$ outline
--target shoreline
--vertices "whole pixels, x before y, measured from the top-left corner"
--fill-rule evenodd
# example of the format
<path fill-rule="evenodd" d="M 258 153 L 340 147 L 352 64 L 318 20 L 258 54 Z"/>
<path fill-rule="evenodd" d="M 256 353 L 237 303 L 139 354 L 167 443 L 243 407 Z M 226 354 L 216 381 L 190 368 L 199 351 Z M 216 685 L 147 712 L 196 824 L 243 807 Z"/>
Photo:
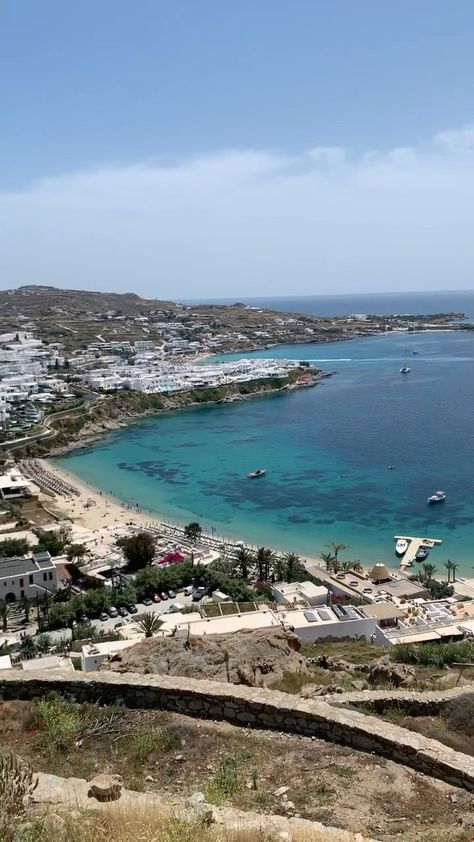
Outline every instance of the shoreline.
<path fill-rule="evenodd" d="M 37 459 L 45 469 L 64 481 L 76 487 L 80 495 L 70 500 L 58 495 L 54 499 L 54 508 L 63 513 L 66 519 L 70 519 L 72 523 L 93 532 L 107 527 L 110 531 L 118 526 L 132 526 L 145 528 L 162 529 L 167 523 L 182 529 L 187 524 L 179 519 L 167 517 L 154 510 L 144 510 L 138 506 L 124 501 L 120 501 L 110 492 L 102 492 L 93 485 L 78 477 L 75 473 L 57 465 L 48 458 Z M 254 551 L 263 544 L 252 544 L 243 538 L 239 539 L 228 535 L 210 534 L 203 532 L 203 541 L 216 542 L 233 546 L 244 544 L 249 550 Z M 325 566 L 322 559 L 301 554 L 302 563 Z M 266 547 L 279 555 L 285 555 L 286 550 L 265 544 Z M 85 506 L 88 500 L 93 501 L 92 505 Z"/>
<path fill-rule="evenodd" d="M 170 413 L 222 405 L 241 402 L 269 396 L 284 395 L 291 392 L 316 387 L 326 378 L 333 376 L 335 372 L 318 371 L 317 373 L 313 373 L 311 381 L 303 384 L 286 384 L 280 387 L 272 389 L 264 389 L 246 394 L 231 394 L 218 400 L 202 401 L 195 401 L 182 405 L 171 406 L 160 409 L 154 408 L 146 409 L 139 414 L 131 414 L 122 419 L 108 419 L 107 423 L 100 422 L 100 429 L 93 429 L 89 432 L 79 433 L 79 437 L 65 445 L 53 446 L 42 458 L 47 459 L 65 455 L 79 450 L 86 449 L 98 442 L 108 433 L 127 428 L 148 418 L 158 417 Z"/>

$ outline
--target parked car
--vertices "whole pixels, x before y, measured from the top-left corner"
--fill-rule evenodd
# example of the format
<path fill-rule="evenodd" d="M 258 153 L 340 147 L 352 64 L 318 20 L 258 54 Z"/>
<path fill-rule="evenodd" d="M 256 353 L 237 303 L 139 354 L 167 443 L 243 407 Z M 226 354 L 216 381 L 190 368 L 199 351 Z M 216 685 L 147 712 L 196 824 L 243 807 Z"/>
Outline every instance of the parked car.
<path fill-rule="evenodd" d="M 118 614 L 122 617 L 124 617 L 128 616 L 128 612 L 126 608 L 124 606 L 120 606 L 118 610 Z"/>
<path fill-rule="evenodd" d="M 153 601 L 149 598 L 147 597 L 142 600 L 143 605 L 148 606 L 152 605 L 153 603 Z"/>
<path fill-rule="evenodd" d="M 156 603 L 160 603 L 161 602 L 161 598 L 159 594 L 157 593 L 155 593 L 153 597 L 153 601 Z"/>
<path fill-rule="evenodd" d="M 193 592 L 194 588 L 194 586 L 193 585 L 189 585 L 185 587 L 184 586 L 183 593 L 186 596 L 191 596 Z"/>
<path fill-rule="evenodd" d="M 114 629 L 118 629 L 119 628 L 124 627 L 125 623 L 122 621 L 120 621 L 114 624 Z"/>
<path fill-rule="evenodd" d="M 102 612 L 99 619 L 104 622 L 108 620 L 109 619 L 109 615 L 105 612 Z"/>
<path fill-rule="evenodd" d="M 162 601 L 166 601 L 168 598 L 168 593 L 167 593 L 164 591 L 160 593 L 160 596 Z"/>
<path fill-rule="evenodd" d="M 196 602 L 201 600 L 206 594 L 206 589 L 204 586 L 200 586 L 193 592 L 192 597 L 192 601 Z"/>
<path fill-rule="evenodd" d="M 110 618 L 114 618 L 118 617 L 118 611 L 116 607 L 114 606 L 110 606 L 109 608 L 108 606 L 107 612 Z"/>
<path fill-rule="evenodd" d="M 168 591 L 168 595 L 170 599 L 175 599 L 176 597 L 176 593 L 174 590 L 170 589 Z"/>
<path fill-rule="evenodd" d="M 136 606 L 132 603 L 130 603 L 125 606 L 127 610 L 130 614 L 134 614 L 138 613 L 138 610 Z"/>

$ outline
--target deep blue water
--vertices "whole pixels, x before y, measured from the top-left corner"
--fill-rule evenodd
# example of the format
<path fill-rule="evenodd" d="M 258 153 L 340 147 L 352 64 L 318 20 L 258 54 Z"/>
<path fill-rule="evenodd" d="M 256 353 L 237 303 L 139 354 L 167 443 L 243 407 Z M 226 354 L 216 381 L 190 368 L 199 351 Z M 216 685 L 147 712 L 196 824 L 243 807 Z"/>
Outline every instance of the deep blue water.
<path fill-rule="evenodd" d="M 473 424 L 474 392 L 474 334 L 446 332 L 373 337 L 320 345 L 290 346 L 247 356 L 274 356 L 315 360 L 322 368 L 338 372 L 318 387 L 286 395 L 168 414 L 111 434 L 94 447 L 57 461 L 98 487 L 178 520 L 198 519 L 205 527 L 251 541 L 316 555 L 332 540 L 350 545 L 345 557 L 394 562 L 393 539 L 394 534 L 421 535 L 443 539 L 442 547 L 432 552 L 432 559 L 440 568 L 448 557 L 460 563 L 459 571 L 471 574 L 474 563 L 474 447 Z M 443 487 L 448 495 L 444 505 L 427 507 L 426 496 Z M 257 480 L 247 480 L 247 471 L 266 466 L 269 475 Z M 398 372 L 407 348 L 412 372 L 405 377 Z"/>
<path fill-rule="evenodd" d="M 287 312 L 301 312 L 324 316 L 344 316 L 356 313 L 384 315 L 395 314 L 427 314 L 441 312 L 463 312 L 469 319 L 474 319 L 474 291 L 448 292 L 431 293 L 398 293 L 339 295 L 326 295 L 279 297 L 241 298 L 237 299 L 252 306 Z M 235 303 L 237 298 L 228 299 L 207 299 L 205 303 L 221 303 L 228 304 Z"/>

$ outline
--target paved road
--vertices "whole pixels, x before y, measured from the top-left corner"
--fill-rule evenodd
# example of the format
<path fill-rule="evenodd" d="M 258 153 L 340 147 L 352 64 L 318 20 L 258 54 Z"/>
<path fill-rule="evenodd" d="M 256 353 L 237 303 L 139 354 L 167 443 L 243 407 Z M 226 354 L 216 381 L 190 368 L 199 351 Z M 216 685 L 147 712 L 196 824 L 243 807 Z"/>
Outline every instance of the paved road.
<path fill-rule="evenodd" d="M 192 598 L 179 592 L 174 600 L 168 600 L 146 606 L 141 603 L 136 604 L 138 614 L 132 615 L 128 615 L 125 619 L 120 616 L 114 618 L 110 618 L 106 621 L 93 620 L 91 624 L 98 630 L 107 631 L 113 631 L 116 624 L 120 621 L 126 624 L 139 614 L 150 612 L 159 615 L 166 613 L 173 602 L 177 602 L 186 606 L 192 604 Z M 37 633 L 36 609 L 31 609 L 30 622 L 26 627 L 23 621 L 23 611 L 18 611 L 13 607 L 8 627 L 8 631 L 15 634 L 26 632 L 26 634 L 33 636 Z M 71 631 L 68 627 L 46 632 L 53 641 L 57 641 L 71 638 Z"/>

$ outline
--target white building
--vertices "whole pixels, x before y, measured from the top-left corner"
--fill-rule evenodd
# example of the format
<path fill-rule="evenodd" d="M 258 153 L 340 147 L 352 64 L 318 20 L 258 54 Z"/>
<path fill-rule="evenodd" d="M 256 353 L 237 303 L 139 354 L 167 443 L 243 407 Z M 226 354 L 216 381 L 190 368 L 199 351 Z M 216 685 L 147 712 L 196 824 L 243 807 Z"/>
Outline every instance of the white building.
<path fill-rule="evenodd" d="M 234 633 L 244 629 L 258 629 L 282 627 L 292 631 L 304 642 L 313 642 L 326 638 L 364 638 L 369 641 L 375 634 L 377 619 L 364 617 L 355 607 L 347 606 L 338 611 L 339 605 L 332 608 L 325 606 L 303 610 L 273 611 L 267 606 L 261 606 L 259 610 L 237 614 L 202 619 L 199 613 L 166 615 L 162 617 L 163 623 L 160 632 L 163 636 L 174 635 L 179 636 L 196 635 L 203 636 Z"/>
<path fill-rule="evenodd" d="M 137 638 L 132 639 L 125 639 L 113 641 L 100 642 L 87 644 L 82 647 L 81 654 L 81 670 L 85 672 L 95 671 L 101 663 L 111 656 L 137 643 Z"/>
<path fill-rule="evenodd" d="M 308 580 L 304 582 L 278 583 L 272 585 L 272 590 L 275 602 L 278 604 L 285 604 L 289 606 L 295 603 L 304 603 L 309 606 L 323 605 L 327 604 L 328 590 L 325 586 L 318 586 Z"/>
<path fill-rule="evenodd" d="M 30 494 L 31 484 L 28 480 L 23 477 L 18 470 L 13 469 L 0 476 L 0 500 L 12 500 L 22 498 Z"/>
<path fill-rule="evenodd" d="M 57 587 L 57 573 L 56 568 L 48 552 L 34 553 L 31 557 L 23 558 L 17 557 L 0 559 L 0 601 L 13 602 L 26 598 L 33 598 L 54 592 Z"/>

